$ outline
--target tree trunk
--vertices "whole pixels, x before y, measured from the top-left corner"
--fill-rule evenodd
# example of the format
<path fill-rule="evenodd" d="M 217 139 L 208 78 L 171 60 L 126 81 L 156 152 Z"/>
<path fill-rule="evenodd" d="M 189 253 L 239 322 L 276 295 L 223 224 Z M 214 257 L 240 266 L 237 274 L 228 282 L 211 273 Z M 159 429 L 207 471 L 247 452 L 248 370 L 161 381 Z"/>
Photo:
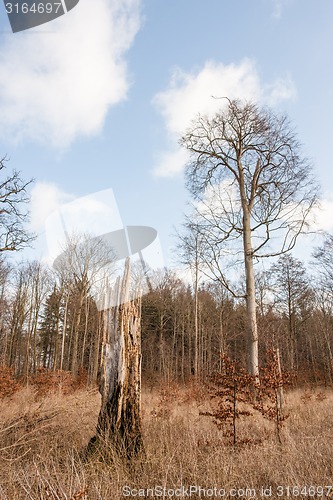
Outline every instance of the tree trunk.
<path fill-rule="evenodd" d="M 77 313 L 74 330 L 73 341 L 72 357 L 71 362 L 71 371 L 72 375 L 76 377 L 78 374 L 78 357 L 79 337 L 79 333 L 80 329 L 81 319 L 83 304 L 85 296 L 85 291 L 84 289 L 80 291 L 79 299 L 79 303 Z"/>
<path fill-rule="evenodd" d="M 275 348 L 275 352 L 274 353 L 276 360 L 277 370 L 279 379 L 281 382 L 277 390 L 277 400 L 278 408 L 277 408 L 280 413 L 281 416 L 283 416 L 284 398 L 282 378 L 281 360 L 280 356 L 280 352 L 279 348 Z"/>
<path fill-rule="evenodd" d="M 99 311 L 98 314 L 98 335 L 96 340 L 95 338 L 94 349 L 94 363 L 92 373 L 92 381 L 93 383 L 97 381 L 99 376 L 100 358 L 100 350 L 102 333 L 103 323 L 103 317 L 104 311 Z M 103 337 L 102 345 L 104 345 L 104 339 Z"/>
<path fill-rule="evenodd" d="M 83 369 L 84 367 L 84 363 L 85 353 L 87 341 L 88 331 L 89 311 L 90 308 L 87 296 L 86 295 L 85 302 L 85 325 L 83 339 L 82 345 L 81 354 L 80 368 Z"/>
<path fill-rule="evenodd" d="M 60 365 L 59 369 L 62 370 L 63 368 L 64 357 L 65 345 L 66 334 L 67 324 L 68 305 L 69 299 L 69 293 L 67 293 L 66 297 L 65 308 L 63 324 L 62 333 L 62 337 L 61 354 Z"/>
<path fill-rule="evenodd" d="M 195 272 L 194 295 L 194 328 L 195 332 L 194 347 L 194 376 L 196 380 L 198 378 L 199 364 L 199 356 L 198 349 L 199 339 L 198 304 L 198 297 L 199 271 L 198 266 L 199 268 L 198 249 L 198 238 L 196 238 L 195 247 Z"/>
<path fill-rule="evenodd" d="M 129 302 L 130 268 L 129 259 L 126 263 L 124 275 L 122 282 L 118 279 L 115 288 L 110 293 L 115 294 L 117 306 L 105 311 L 106 333 L 106 340 L 103 347 L 103 353 L 100 390 L 102 397 L 101 407 L 97 427 L 97 435 L 93 442 L 101 438 L 103 442 L 110 446 L 123 458 L 129 460 L 138 454 L 143 448 L 143 444 L 141 428 L 141 351 L 140 322 L 141 302 L 140 298 Z"/>
<path fill-rule="evenodd" d="M 244 230 L 243 235 L 245 268 L 246 284 L 246 301 L 248 330 L 248 370 L 250 374 L 256 378 L 257 383 L 259 383 L 259 373 L 258 350 L 258 340 L 257 323 L 256 308 L 255 285 L 253 262 L 253 253 L 251 237 L 250 214 L 247 208 L 244 212 L 243 223 Z"/>

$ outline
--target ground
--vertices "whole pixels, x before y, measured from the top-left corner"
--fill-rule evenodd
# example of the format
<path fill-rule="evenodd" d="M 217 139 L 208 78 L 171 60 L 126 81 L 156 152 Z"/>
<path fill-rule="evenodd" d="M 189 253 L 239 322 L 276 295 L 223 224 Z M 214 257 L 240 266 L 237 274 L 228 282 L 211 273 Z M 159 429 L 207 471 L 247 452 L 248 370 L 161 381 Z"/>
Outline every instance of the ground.
<path fill-rule="evenodd" d="M 86 456 L 86 445 L 94 434 L 100 403 L 100 398 L 97 389 L 81 389 L 65 396 L 59 389 L 40 397 L 33 388 L 22 389 L 9 398 L 0 401 L 0 500 L 33 499 L 115 499 L 129 497 L 167 497 L 191 494 L 192 498 L 216 497 L 239 498 L 263 497 L 278 498 L 333 496 L 328 487 L 333 484 L 333 456 L 331 446 L 333 434 L 332 404 L 333 392 L 327 389 L 293 389 L 286 394 L 286 410 L 289 414 L 282 432 L 283 444 L 278 444 L 272 423 L 257 415 L 240 422 L 240 433 L 243 438 L 255 438 L 255 443 L 236 447 L 230 446 L 210 418 L 199 414 L 209 403 L 202 389 L 192 385 L 185 388 L 173 385 L 160 388 L 144 388 L 142 402 L 145 455 L 127 467 L 109 450 Z"/>

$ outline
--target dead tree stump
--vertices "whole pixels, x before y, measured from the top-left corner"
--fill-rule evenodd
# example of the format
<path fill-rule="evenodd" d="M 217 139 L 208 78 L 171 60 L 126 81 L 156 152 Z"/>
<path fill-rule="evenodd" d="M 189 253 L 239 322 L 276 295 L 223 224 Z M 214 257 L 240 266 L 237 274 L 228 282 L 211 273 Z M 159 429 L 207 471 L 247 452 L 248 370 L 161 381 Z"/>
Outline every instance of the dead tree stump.
<path fill-rule="evenodd" d="M 143 445 L 141 421 L 141 333 L 140 329 L 141 317 L 141 297 L 130 301 L 130 263 L 127 259 L 122 280 L 118 279 L 114 288 L 108 291 L 107 302 L 112 294 L 112 303 L 116 305 L 104 311 L 104 331 L 103 348 L 101 364 L 101 372 L 100 391 L 102 398 L 101 407 L 96 430 L 96 436 L 92 439 L 90 444 L 96 446 L 98 442 L 102 442 L 104 446 L 110 446 L 119 456 L 130 460 L 143 451 Z"/>

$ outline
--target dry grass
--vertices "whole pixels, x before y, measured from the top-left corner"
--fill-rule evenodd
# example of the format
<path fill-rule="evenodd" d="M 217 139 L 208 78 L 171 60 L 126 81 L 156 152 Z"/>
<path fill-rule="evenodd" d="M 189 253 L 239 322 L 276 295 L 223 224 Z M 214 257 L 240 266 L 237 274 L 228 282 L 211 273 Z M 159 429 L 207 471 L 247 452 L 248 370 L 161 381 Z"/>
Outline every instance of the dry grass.
<path fill-rule="evenodd" d="M 0 402 L 0 499 L 101 499 L 105 500 L 123 498 L 123 487 L 127 485 L 132 488 L 153 488 L 157 486 L 169 488 L 195 486 L 224 488 L 227 492 L 232 488 L 255 488 L 259 498 L 261 487 L 272 487 L 273 492 L 278 485 L 300 486 L 311 485 L 327 485 L 333 482 L 333 457 L 331 447 L 333 432 L 332 406 L 333 396 L 331 392 L 325 393 L 326 399 L 321 396 L 316 398 L 317 391 L 310 397 L 300 390 L 289 393 L 286 402 L 290 415 L 283 432 L 283 445 L 279 447 L 275 438 L 273 425 L 259 417 L 248 419 L 240 426 L 244 438 L 251 435 L 262 440 L 261 444 L 234 449 L 227 445 L 209 418 L 200 416 L 197 402 L 193 397 L 193 387 L 190 391 L 173 387 L 170 392 L 164 391 L 162 399 L 156 391 L 144 391 L 143 399 L 144 432 L 146 456 L 128 469 L 117 460 L 107 460 L 105 454 L 85 457 L 84 450 L 94 431 L 98 414 L 100 400 L 97 391 L 79 391 L 66 397 L 57 393 L 39 400 L 31 390 L 21 390 L 11 398 Z M 237 498 L 249 498 L 241 493 Z M 191 498 L 200 498 L 197 493 Z"/>

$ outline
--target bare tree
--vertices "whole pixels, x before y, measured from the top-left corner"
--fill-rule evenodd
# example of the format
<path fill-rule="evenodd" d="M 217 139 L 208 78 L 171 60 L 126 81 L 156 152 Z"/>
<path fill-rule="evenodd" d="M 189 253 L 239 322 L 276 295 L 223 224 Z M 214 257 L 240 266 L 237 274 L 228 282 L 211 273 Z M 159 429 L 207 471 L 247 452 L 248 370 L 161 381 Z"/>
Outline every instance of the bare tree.
<path fill-rule="evenodd" d="M 1 344 L 2 348 L 1 351 L 0 363 L 5 364 L 6 360 L 7 346 L 9 335 L 8 323 L 10 316 L 10 302 L 9 298 L 8 289 L 10 285 L 10 275 L 12 268 L 6 260 L 4 256 L 6 254 L 0 254 L 0 334 Z"/>
<path fill-rule="evenodd" d="M 200 257 L 202 253 L 199 248 L 201 244 L 199 231 L 195 230 L 191 220 L 187 218 L 184 225 L 185 229 L 184 234 L 178 234 L 179 244 L 178 246 L 180 261 L 190 269 L 192 274 L 194 298 L 194 364 L 193 368 L 195 378 L 198 378 L 199 372 L 199 323 L 198 319 L 199 313 L 199 289 L 200 273 Z"/>
<path fill-rule="evenodd" d="M 333 234 L 326 234 L 324 241 L 322 245 L 314 249 L 313 256 L 315 259 L 313 263 L 316 268 L 321 286 L 327 293 L 332 302 L 333 278 Z"/>
<path fill-rule="evenodd" d="M 316 318 L 315 327 L 317 331 L 315 338 L 318 342 L 322 337 L 322 352 L 321 356 L 324 362 L 325 372 L 331 382 L 333 375 L 333 327 L 332 329 L 333 321 L 333 235 L 327 233 L 322 244 L 314 249 L 313 254 L 314 259 L 313 264 L 317 275 L 316 294 L 317 304 L 321 314 Z"/>
<path fill-rule="evenodd" d="M 115 260 L 113 251 L 100 237 L 91 237 L 87 235 L 73 235 L 68 237 L 67 246 L 64 251 L 55 261 L 53 265 L 59 276 L 61 287 L 69 290 L 72 296 L 77 298 L 75 314 L 76 317 L 73 332 L 71 359 L 71 371 L 73 375 L 77 375 L 79 366 L 79 336 L 81 321 L 84 309 L 85 302 L 90 294 L 92 294 L 98 283 L 104 283 L 105 276 L 110 276 L 113 270 L 112 266 Z M 82 342 L 83 347 L 86 342 Z"/>
<path fill-rule="evenodd" d="M 225 271 L 227 261 L 244 263 L 246 288 L 244 297 L 246 301 L 248 326 L 248 371 L 259 380 L 258 357 L 258 339 L 256 309 L 254 263 L 257 258 L 268 257 L 285 253 L 294 247 L 298 235 L 305 231 L 307 218 L 317 199 L 317 187 L 312 177 L 309 161 L 301 156 L 301 147 L 286 117 L 276 115 L 268 109 L 261 109 L 255 104 L 226 99 L 226 106 L 213 117 L 199 116 L 181 140 L 181 144 L 190 152 L 190 159 L 186 171 L 188 188 L 196 200 L 193 227 L 200 235 L 203 260 L 211 276 L 215 277 L 235 295 Z M 274 238 L 274 249 L 270 244 Z"/>
<path fill-rule="evenodd" d="M 37 261 L 27 263 L 22 270 L 28 287 L 28 322 L 25 342 L 26 342 L 23 373 L 27 380 L 30 372 L 35 374 L 38 366 L 37 339 L 38 326 L 42 305 L 50 289 L 51 283 L 51 278 L 49 268 L 48 268 Z"/>
<path fill-rule="evenodd" d="M 28 232 L 24 226 L 28 216 L 28 212 L 25 207 L 29 201 L 27 193 L 27 188 L 32 181 L 24 182 L 20 176 L 20 173 L 14 170 L 10 175 L 5 176 L 5 165 L 6 157 L 0 160 L 0 248 L 0 252 L 20 250 L 31 243 L 34 238 L 33 234 Z"/>
<path fill-rule="evenodd" d="M 289 367 L 291 370 L 298 369 L 301 346 L 304 342 L 300 337 L 300 328 L 310 316 L 313 309 L 313 303 L 314 298 L 303 262 L 289 254 L 281 255 L 276 263 L 272 265 L 268 273 L 269 280 L 274 300 L 275 310 L 280 311 L 287 321 L 286 327 L 288 334 L 287 339 L 289 362 Z"/>
<path fill-rule="evenodd" d="M 23 365 L 23 361 L 25 358 L 25 347 L 27 336 L 28 325 L 30 306 L 29 296 L 30 290 L 29 275 L 27 271 L 27 265 L 23 265 L 16 269 L 15 272 L 14 282 L 12 285 L 13 293 L 11 311 L 11 318 L 10 325 L 9 340 L 6 344 L 6 364 L 15 369 L 15 373 L 22 375 Z"/>

